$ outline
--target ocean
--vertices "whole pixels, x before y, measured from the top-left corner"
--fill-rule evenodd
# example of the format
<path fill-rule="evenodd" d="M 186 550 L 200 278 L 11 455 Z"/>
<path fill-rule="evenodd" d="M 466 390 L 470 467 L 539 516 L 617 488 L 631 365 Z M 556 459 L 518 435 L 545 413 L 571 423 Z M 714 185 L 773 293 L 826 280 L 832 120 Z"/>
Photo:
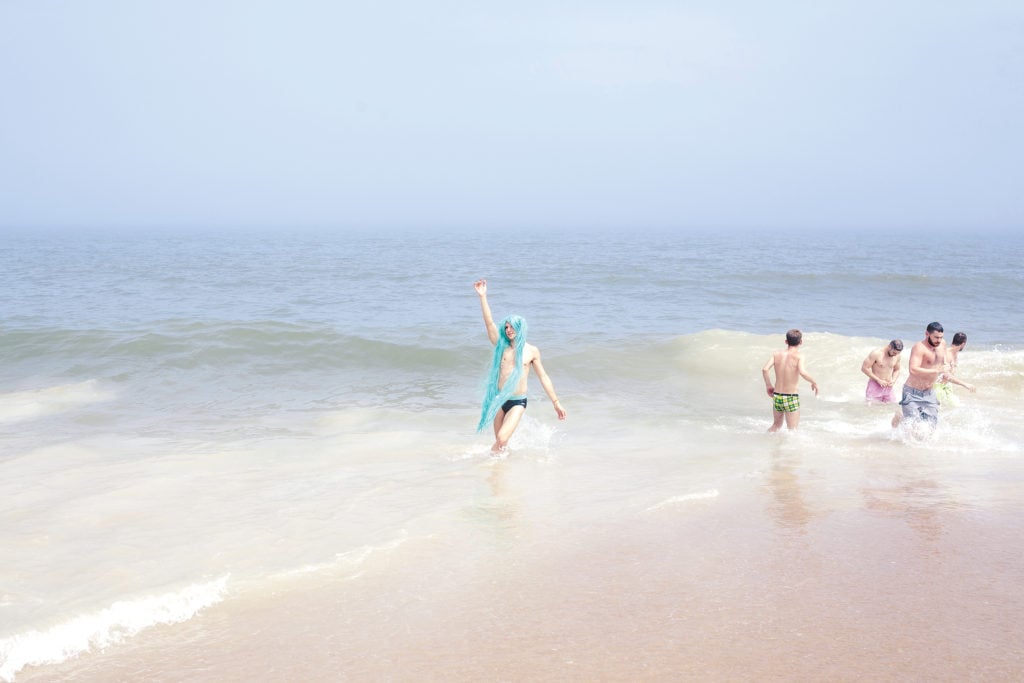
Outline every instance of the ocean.
<path fill-rule="evenodd" d="M 0 612 L 0 681 L 673 680 L 1019 680 L 1024 677 L 1024 467 L 1022 463 L 1024 375 L 1024 237 L 1005 235 L 550 232 L 127 234 L 6 235 L 0 242 Z M 969 335 L 958 374 L 978 392 L 957 388 L 933 432 L 890 426 L 893 406 L 865 405 L 861 360 L 894 337 L 904 340 L 903 366 L 931 320 Z M 494 316 L 522 314 L 569 418 L 561 423 L 535 377 L 530 382 L 529 406 L 506 454 L 491 455 L 492 433 L 475 431 L 491 350 L 472 283 L 486 277 Z M 805 364 L 822 389 L 817 399 L 803 382 L 800 430 L 767 435 L 772 413 L 759 370 L 792 326 L 803 330 Z"/>

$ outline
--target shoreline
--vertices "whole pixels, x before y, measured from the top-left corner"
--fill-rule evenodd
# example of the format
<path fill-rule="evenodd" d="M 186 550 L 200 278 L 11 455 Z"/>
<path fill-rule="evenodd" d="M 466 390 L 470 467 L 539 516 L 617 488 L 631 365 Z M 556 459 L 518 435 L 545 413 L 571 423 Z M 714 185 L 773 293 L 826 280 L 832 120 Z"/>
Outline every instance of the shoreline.
<path fill-rule="evenodd" d="M 827 455 L 807 456 L 788 443 L 770 446 L 753 459 L 758 469 L 723 486 L 719 496 L 699 496 L 644 512 L 638 506 L 617 517 L 599 506 L 567 525 L 544 526 L 551 499 L 530 489 L 537 465 L 511 460 L 479 466 L 479 495 L 445 534 L 416 537 L 365 565 L 361 573 L 318 574 L 274 592 L 229 597 L 183 624 L 150 628 L 125 644 L 54 666 L 23 670 L 15 680 L 232 680 L 443 679 L 459 681 L 493 677 L 515 680 L 731 680 L 755 677 L 761 680 L 944 680 L 1021 678 L 1024 662 L 1016 640 L 1022 620 L 1020 549 L 1024 548 L 1024 525 L 1009 496 L 967 499 L 945 461 L 907 455 L 904 463 L 845 459 L 829 472 Z M 494 468 L 506 469 L 505 488 L 493 488 Z M 568 463 L 568 476 L 582 476 L 581 463 Z M 568 497 L 583 495 L 581 483 Z"/>

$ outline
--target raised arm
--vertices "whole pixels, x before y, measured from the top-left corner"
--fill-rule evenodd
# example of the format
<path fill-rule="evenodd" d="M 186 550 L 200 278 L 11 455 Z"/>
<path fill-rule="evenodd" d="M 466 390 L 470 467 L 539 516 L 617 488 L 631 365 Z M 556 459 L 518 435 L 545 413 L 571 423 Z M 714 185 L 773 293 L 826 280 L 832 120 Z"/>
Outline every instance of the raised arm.
<path fill-rule="evenodd" d="M 485 279 L 480 279 L 473 285 L 479 297 L 484 322 L 490 342 L 496 346 L 498 339 L 498 331 L 493 319 L 492 314 L 487 299 L 487 283 Z"/>
<path fill-rule="evenodd" d="M 566 411 L 561 405 L 555 393 L 553 385 L 542 364 L 539 349 L 532 363 L 538 378 L 545 392 L 551 401 L 555 410 L 559 420 L 566 420 Z"/>

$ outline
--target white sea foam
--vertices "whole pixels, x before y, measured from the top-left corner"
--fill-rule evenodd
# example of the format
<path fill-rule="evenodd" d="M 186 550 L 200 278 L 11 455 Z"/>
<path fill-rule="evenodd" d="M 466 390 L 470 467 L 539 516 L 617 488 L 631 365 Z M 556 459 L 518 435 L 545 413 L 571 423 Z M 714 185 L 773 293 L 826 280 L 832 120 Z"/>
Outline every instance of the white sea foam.
<path fill-rule="evenodd" d="M 61 412 L 76 407 L 108 400 L 112 395 L 101 388 L 96 380 L 88 380 L 83 382 L 53 386 L 41 389 L 24 391 L 0 395 L 0 423 L 15 423 Z"/>
<path fill-rule="evenodd" d="M 559 429 L 556 425 L 545 423 L 525 415 L 504 451 L 496 453 L 490 450 L 494 440 L 493 433 L 488 428 L 481 432 L 476 442 L 468 445 L 459 452 L 447 456 L 446 460 L 455 461 L 484 458 L 503 460 L 515 453 L 529 452 L 544 458 L 558 442 L 561 436 Z"/>
<path fill-rule="evenodd" d="M 308 565 L 276 574 L 271 578 L 284 579 L 316 573 L 334 573 L 343 572 L 348 579 L 360 577 L 364 571 L 363 563 L 376 553 L 392 551 L 408 539 L 408 534 L 403 530 L 398 537 L 388 542 L 376 546 L 370 545 L 365 545 L 337 554 L 332 561 Z"/>
<path fill-rule="evenodd" d="M 891 427 L 892 413 L 886 412 L 871 418 L 870 422 L 863 420 L 855 422 L 843 419 L 827 419 L 817 423 L 811 422 L 808 427 L 800 427 L 809 431 L 814 431 L 837 437 L 841 436 L 847 439 L 854 439 L 861 438 L 874 433 L 887 433 Z"/>
<path fill-rule="evenodd" d="M 557 422 L 543 421 L 525 414 L 509 443 L 510 450 L 519 451 L 531 450 L 535 451 L 546 452 L 552 447 L 558 429 Z"/>
<path fill-rule="evenodd" d="M 646 509 L 647 513 L 648 512 L 681 503 L 700 500 L 716 499 L 719 495 L 718 489 L 711 489 L 706 491 L 697 493 L 686 494 L 669 498 Z"/>
<path fill-rule="evenodd" d="M 490 450 L 490 443 L 478 442 L 467 445 L 461 452 L 448 454 L 445 459 L 449 461 L 458 461 L 482 458 L 486 456 L 501 457 L 505 457 L 500 454 L 492 454 Z"/>
<path fill-rule="evenodd" d="M 222 600 L 229 577 L 225 575 L 214 581 L 189 586 L 179 591 L 156 596 L 117 602 L 99 612 L 81 616 L 56 625 L 45 631 L 31 630 L 0 639 L 0 680 L 10 683 L 23 667 L 59 663 L 95 648 L 100 649 L 119 643 L 154 625 L 180 623 L 188 620 L 201 610 Z"/>

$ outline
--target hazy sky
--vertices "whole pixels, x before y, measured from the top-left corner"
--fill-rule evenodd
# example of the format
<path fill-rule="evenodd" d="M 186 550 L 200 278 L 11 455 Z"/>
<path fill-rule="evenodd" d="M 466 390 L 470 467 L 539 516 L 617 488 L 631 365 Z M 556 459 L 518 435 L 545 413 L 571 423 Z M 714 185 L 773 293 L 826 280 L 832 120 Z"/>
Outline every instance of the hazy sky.
<path fill-rule="evenodd" d="M 560 2 L 328 2 L 324 0 L 0 0 L 0 230 L 51 226 L 190 227 L 637 227 L 680 228 L 733 227 L 998 229 L 1024 226 L 1024 3 L 1019 0 L 958 2 L 849 0 Z"/>

